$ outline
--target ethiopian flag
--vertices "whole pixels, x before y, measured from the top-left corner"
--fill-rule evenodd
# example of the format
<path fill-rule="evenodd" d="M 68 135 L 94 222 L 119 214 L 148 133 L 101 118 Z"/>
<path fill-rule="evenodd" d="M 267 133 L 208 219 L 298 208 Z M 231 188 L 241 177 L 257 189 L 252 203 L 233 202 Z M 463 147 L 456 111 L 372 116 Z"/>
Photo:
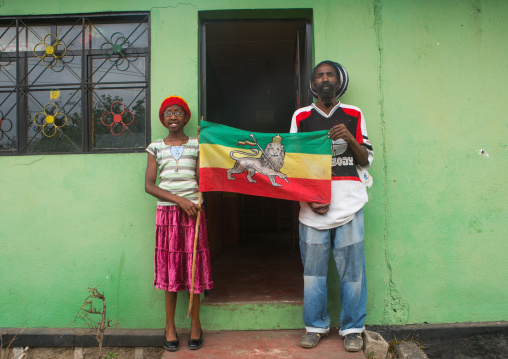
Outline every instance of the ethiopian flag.
<path fill-rule="evenodd" d="M 329 203 L 331 195 L 331 139 L 327 139 L 327 131 L 322 131 L 292 134 L 286 133 L 281 134 L 259 133 L 245 131 L 206 121 L 202 121 L 200 135 L 200 177 L 199 190 L 203 192 L 214 191 L 234 192 L 253 195 L 309 202 Z"/>

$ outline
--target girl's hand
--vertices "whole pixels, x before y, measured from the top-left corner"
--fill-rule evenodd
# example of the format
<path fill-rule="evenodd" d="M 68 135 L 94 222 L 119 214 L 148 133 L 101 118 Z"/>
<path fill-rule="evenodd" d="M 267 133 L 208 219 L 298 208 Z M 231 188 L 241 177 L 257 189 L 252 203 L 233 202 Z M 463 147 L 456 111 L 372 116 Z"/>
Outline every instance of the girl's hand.
<path fill-rule="evenodd" d="M 201 208 L 196 204 L 184 198 L 181 198 L 177 203 L 186 213 L 188 216 L 195 217 L 201 210 Z"/>

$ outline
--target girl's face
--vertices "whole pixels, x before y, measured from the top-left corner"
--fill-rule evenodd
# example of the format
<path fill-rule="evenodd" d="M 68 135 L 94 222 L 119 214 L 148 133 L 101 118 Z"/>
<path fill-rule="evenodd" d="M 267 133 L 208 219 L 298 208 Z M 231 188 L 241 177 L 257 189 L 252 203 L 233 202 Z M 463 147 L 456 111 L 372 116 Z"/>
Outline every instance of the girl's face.
<path fill-rule="evenodd" d="M 163 116 L 164 124 L 168 128 L 170 132 L 177 132 L 182 131 L 184 127 L 188 121 L 188 116 L 180 105 L 175 104 L 168 107 L 164 110 Z"/>

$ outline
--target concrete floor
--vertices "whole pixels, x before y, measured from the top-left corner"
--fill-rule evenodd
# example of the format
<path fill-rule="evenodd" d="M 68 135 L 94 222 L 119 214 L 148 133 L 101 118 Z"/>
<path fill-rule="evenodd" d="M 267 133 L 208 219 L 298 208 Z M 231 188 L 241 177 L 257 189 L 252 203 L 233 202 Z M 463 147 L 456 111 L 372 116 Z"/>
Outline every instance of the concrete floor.
<path fill-rule="evenodd" d="M 260 239 L 254 240 L 237 246 L 225 248 L 221 256 L 215 260 L 212 266 L 212 274 L 214 282 L 214 287 L 210 292 L 209 298 L 203 300 L 202 305 L 214 304 L 279 302 L 303 304 L 303 269 L 299 249 L 292 251 L 289 239 L 283 241 Z"/>
<path fill-rule="evenodd" d="M 223 253 L 212 265 L 214 287 L 207 298 L 202 301 L 202 306 L 210 305 L 279 302 L 303 304 L 303 270 L 298 247 L 293 251 L 289 238 L 282 239 L 266 238 L 269 236 L 257 236 L 254 240 L 250 238 L 237 246 L 225 248 Z M 334 328 L 332 332 L 313 349 L 303 349 L 299 344 L 305 329 L 293 330 L 224 331 L 205 331 L 203 347 L 199 350 L 192 351 L 187 348 L 188 331 L 179 333 L 180 347 L 177 352 L 165 352 L 161 359 L 180 358 L 239 358 L 243 359 L 256 358 L 300 358 L 310 359 L 314 358 L 327 359 L 366 359 L 363 351 L 355 353 L 347 353 L 343 347 L 343 340 L 338 334 L 338 329 Z"/>
<path fill-rule="evenodd" d="M 304 334 L 303 330 L 252 331 L 205 331 L 204 336 L 204 343 L 201 349 L 193 351 L 188 349 L 187 342 L 189 336 L 188 332 L 180 334 L 180 349 L 175 352 L 165 352 L 160 359 L 187 358 L 207 358 L 211 359 L 234 358 L 248 359 L 253 358 L 295 358 L 310 359 L 315 358 L 326 359 L 330 358 L 339 359 L 366 359 L 363 351 L 352 353 L 346 352 L 343 347 L 343 339 L 338 335 L 338 331 L 335 327 L 327 337 L 322 338 L 317 346 L 311 349 L 300 348 L 300 338 Z"/>

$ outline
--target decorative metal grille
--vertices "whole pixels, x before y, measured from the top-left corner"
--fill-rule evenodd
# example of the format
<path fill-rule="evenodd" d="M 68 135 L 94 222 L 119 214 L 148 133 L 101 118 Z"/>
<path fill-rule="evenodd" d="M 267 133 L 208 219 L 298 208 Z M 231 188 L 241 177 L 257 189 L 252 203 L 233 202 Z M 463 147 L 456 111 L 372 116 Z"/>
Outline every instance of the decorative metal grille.
<path fill-rule="evenodd" d="M 3 139 L 4 136 L 8 137 L 7 133 L 8 133 L 13 129 L 13 125 L 12 121 L 5 117 L 2 111 L 0 111 L 0 140 Z"/>
<path fill-rule="evenodd" d="M 43 111 L 38 113 L 34 117 L 34 124 L 42 129 L 43 134 L 47 137 L 51 137 L 55 135 L 57 130 L 62 127 L 67 123 L 67 116 L 59 111 L 57 106 L 53 103 L 45 104 Z M 49 127 L 49 130 L 46 128 Z"/>
<path fill-rule="evenodd" d="M 55 34 L 47 34 L 44 38 L 43 42 L 36 44 L 33 51 L 35 56 L 41 59 L 44 66 L 46 67 L 53 68 L 58 62 L 58 60 L 63 61 L 62 58 L 66 55 L 67 49 L 64 43 L 57 38 Z M 54 37 L 55 39 L 53 42 L 50 37 Z M 64 68 L 62 64 L 61 69 Z M 47 40 L 49 36 L 50 40 Z"/>
<path fill-rule="evenodd" d="M 70 153 L 143 151 L 149 139 L 149 118 L 146 112 L 149 96 L 149 18 L 147 13 L 132 14 L 98 15 L 67 17 L 0 18 L 0 154 Z"/>

